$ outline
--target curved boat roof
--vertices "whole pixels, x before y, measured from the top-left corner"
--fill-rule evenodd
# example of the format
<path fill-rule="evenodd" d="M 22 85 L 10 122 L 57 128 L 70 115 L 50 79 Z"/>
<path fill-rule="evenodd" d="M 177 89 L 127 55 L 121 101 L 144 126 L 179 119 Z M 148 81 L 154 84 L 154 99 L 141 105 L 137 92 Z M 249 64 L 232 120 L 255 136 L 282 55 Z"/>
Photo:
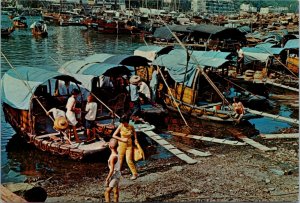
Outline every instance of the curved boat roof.
<path fill-rule="evenodd" d="M 115 64 L 119 64 L 123 65 L 136 67 L 141 66 L 148 66 L 148 62 L 150 62 L 149 60 L 144 57 L 140 56 L 130 55 L 121 54 L 123 55 L 115 55 L 110 57 L 103 61 L 105 63 Z"/>
<path fill-rule="evenodd" d="M 57 72 L 41 69 L 29 67 L 17 67 L 17 72 L 12 69 L 8 70 L 3 76 L 1 86 L 2 93 L 1 95 L 2 101 L 14 108 L 28 110 L 30 107 L 31 99 L 36 90 L 39 86 L 43 84 L 47 84 L 47 81 L 54 78 L 59 79 L 66 79 L 76 83 L 80 83 L 73 77 Z"/>
<path fill-rule="evenodd" d="M 91 55 L 86 58 L 85 57 L 85 61 L 87 61 L 91 63 L 94 62 L 103 62 L 108 58 L 112 56 L 114 56 L 114 54 L 102 53 L 98 54 Z"/>

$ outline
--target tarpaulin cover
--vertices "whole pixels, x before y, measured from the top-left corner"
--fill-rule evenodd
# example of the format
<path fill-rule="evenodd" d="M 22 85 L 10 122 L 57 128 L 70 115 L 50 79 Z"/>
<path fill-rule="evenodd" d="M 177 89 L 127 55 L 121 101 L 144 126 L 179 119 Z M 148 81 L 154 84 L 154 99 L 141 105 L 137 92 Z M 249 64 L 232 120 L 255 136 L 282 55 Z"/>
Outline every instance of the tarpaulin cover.
<path fill-rule="evenodd" d="M 149 46 L 142 46 L 137 49 L 134 51 L 134 55 L 139 56 L 145 57 L 147 59 L 151 61 L 152 61 L 158 56 L 162 54 L 168 54 L 173 48 L 173 46 L 162 47 L 162 46 L 151 45 Z"/>
<path fill-rule="evenodd" d="M 294 49 L 298 48 L 299 50 L 299 39 L 292 39 L 288 41 L 287 42 L 284 47 L 286 49 Z"/>
<path fill-rule="evenodd" d="M 268 62 L 269 57 L 273 54 L 267 53 L 267 51 L 260 48 L 252 47 L 243 47 L 242 49 L 244 52 L 244 63 L 247 64 L 248 64 L 254 61 L 260 61 L 264 63 Z"/>
<path fill-rule="evenodd" d="M 173 80 L 177 82 L 182 83 L 184 80 L 184 76 L 187 66 L 187 73 L 185 85 L 189 86 L 190 87 L 193 83 L 196 71 L 196 69 L 200 64 L 200 67 L 208 66 L 213 67 L 218 67 L 227 62 L 228 60 L 222 58 L 204 57 L 205 52 L 199 52 L 197 53 L 196 51 L 192 52 L 192 55 L 188 65 L 187 64 L 187 55 L 185 51 L 177 49 L 172 51 L 168 54 L 160 56 L 153 61 L 153 65 L 157 65 L 166 67 L 169 73 Z M 192 57 L 195 57 L 195 60 L 192 59 Z"/>
<path fill-rule="evenodd" d="M 11 69 L 4 74 L 2 78 L 2 83 L 1 87 L 2 93 L 1 95 L 2 101 L 14 108 L 28 110 L 30 106 L 30 101 L 35 91 L 39 85 L 44 84 L 48 85 L 47 81 L 53 78 L 60 76 L 68 78 L 71 81 L 78 82 L 74 78 L 63 74 L 58 72 L 51 71 L 29 67 L 18 67 L 16 72 Z"/>

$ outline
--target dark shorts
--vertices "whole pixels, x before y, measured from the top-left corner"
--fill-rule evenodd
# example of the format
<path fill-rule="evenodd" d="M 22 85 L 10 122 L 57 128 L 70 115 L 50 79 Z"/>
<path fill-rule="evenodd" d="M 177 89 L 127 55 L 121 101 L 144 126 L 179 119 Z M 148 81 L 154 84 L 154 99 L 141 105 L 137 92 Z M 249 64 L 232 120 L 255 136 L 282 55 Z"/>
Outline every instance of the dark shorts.
<path fill-rule="evenodd" d="M 141 105 L 139 101 L 134 101 L 133 104 L 134 102 L 134 106 L 132 110 L 131 109 L 132 114 L 130 115 L 135 116 L 139 116 L 139 115 L 141 111 Z"/>
<path fill-rule="evenodd" d="M 85 125 L 86 129 L 91 129 L 95 127 L 96 127 L 96 125 L 95 121 L 87 120 L 86 119 Z"/>

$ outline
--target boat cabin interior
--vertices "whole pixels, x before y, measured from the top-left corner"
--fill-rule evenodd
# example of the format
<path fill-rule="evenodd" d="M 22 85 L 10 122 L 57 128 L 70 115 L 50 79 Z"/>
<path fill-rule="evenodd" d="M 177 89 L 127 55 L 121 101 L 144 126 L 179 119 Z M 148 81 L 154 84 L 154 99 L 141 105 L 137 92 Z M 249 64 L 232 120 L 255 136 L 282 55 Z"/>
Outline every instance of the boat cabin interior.
<path fill-rule="evenodd" d="M 62 110 L 66 112 L 66 104 L 68 99 L 71 95 L 72 89 L 78 89 L 80 92 L 76 102 L 76 107 L 81 110 L 76 115 L 78 122 L 78 132 L 79 136 L 84 136 L 84 123 L 86 100 L 88 95 L 86 91 L 77 81 L 73 81 L 68 78 L 61 77 L 57 77 L 49 80 L 38 87 L 34 93 L 37 99 L 32 99 L 31 110 L 32 120 L 33 122 L 32 131 L 37 135 L 49 134 L 57 132 L 57 131 L 53 129 L 53 121 L 46 114 L 45 110 L 49 111 L 50 109 L 55 108 Z M 114 124 L 115 120 L 109 113 L 98 101 L 94 99 L 94 100 L 98 105 L 96 120 L 97 129 L 101 134 L 104 129 L 109 130 L 108 134 L 112 132 L 114 128 Z M 63 85 L 69 84 L 68 89 Z"/>

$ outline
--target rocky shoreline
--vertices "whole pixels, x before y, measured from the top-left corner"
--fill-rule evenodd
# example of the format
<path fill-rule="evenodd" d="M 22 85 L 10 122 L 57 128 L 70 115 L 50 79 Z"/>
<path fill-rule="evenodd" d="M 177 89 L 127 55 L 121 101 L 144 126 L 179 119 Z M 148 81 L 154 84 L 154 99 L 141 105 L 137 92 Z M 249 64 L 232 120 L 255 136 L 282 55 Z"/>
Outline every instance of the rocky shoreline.
<path fill-rule="evenodd" d="M 121 181 L 120 202 L 149 201 L 216 201 L 220 202 L 237 201 L 288 201 L 297 202 L 299 193 L 298 152 L 299 141 L 294 139 L 275 140 L 267 141 L 257 137 L 257 141 L 270 147 L 277 147 L 277 151 L 263 152 L 248 145 L 242 146 L 230 146 L 220 145 L 208 148 L 213 155 L 209 157 L 192 157 L 198 160 L 198 163 L 191 165 L 186 164 L 173 157 L 166 159 L 154 161 L 143 167 L 138 167 L 140 177 L 134 181 L 129 180 L 129 174 L 127 168 Z M 106 170 L 97 177 L 85 177 L 72 181 L 71 176 L 68 184 L 64 184 L 49 180 L 43 184 L 48 193 L 48 197 L 47 202 L 64 202 L 68 201 L 77 202 L 95 202 L 104 201 L 104 186 L 103 181 L 106 174 Z"/>

